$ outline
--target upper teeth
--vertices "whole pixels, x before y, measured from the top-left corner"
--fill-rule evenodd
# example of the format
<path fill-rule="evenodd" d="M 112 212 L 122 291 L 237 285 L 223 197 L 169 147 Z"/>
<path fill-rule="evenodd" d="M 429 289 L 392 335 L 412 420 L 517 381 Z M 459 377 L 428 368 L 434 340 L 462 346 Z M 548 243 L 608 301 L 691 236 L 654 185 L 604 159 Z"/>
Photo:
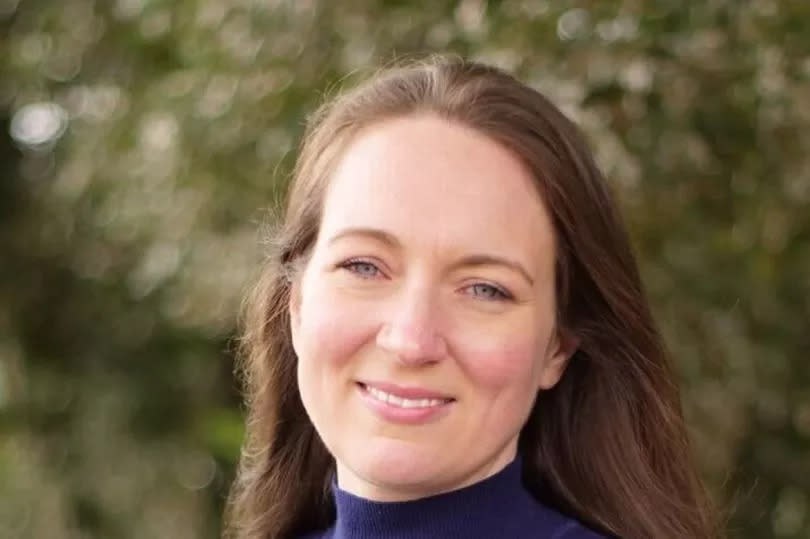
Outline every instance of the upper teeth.
<path fill-rule="evenodd" d="M 409 399 L 390 394 L 373 387 L 367 386 L 367 389 L 370 394 L 378 400 L 396 406 L 405 408 L 426 407 L 437 406 L 445 403 L 445 399 L 430 399 L 426 398 L 422 399 Z"/>

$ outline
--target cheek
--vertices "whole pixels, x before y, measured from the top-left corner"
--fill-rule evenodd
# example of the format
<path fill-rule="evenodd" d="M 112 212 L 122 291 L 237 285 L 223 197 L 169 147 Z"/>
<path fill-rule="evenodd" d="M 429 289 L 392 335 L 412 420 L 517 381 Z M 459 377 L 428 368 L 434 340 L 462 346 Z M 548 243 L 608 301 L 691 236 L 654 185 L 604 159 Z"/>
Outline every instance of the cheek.
<path fill-rule="evenodd" d="M 300 312 L 300 318 L 296 341 L 296 351 L 301 362 L 320 367 L 340 367 L 348 363 L 358 350 L 373 338 L 374 330 L 374 322 L 370 316 L 370 310 L 361 308 L 338 297 L 336 293 L 325 287 L 312 286 L 303 294 Z"/>
<path fill-rule="evenodd" d="M 465 365 L 471 377 L 481 385 L 496 390 L 512 385 L 518 382 L 529 381 L 532 377 L 536 360 L 536 348 L 527 342 L 518 343 L 512 342 L 507 343 L 491 341 L 481 346 L 473 348 L 468 347 L 463 355 L 466 359 Z"/>
<path fill-rule="evenodd" d="M 529 325 L 516 324 L 473 336 L 464 338 L 460 343 L 459 357 L 464 358 L 463 367 L 478 386 L 496 392 L 513 389 L 519 392 L 533 392 L 539 380 L 539 375 L 545 362 L 544 355 L 545 345 L 549 334 Z"/>

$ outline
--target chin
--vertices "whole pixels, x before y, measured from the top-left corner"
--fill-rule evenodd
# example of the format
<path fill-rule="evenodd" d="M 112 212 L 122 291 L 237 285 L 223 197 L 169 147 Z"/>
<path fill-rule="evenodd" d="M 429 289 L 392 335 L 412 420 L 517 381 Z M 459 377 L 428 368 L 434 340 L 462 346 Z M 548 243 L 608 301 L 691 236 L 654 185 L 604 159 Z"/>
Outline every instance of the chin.
<path fill-rule="evenodd" d="M 418 497 L 434 494 L 441 490 L 439 486 L 442 482 L 440 478 L 447 473 L 439 451 L 403 440 L 387 439 L 367 443 L 357 449 L 352 458 L 347 459 L 347 463 L 357 476 L 367 483 L 373 485 L 381 491 L 397 492 Z"/>

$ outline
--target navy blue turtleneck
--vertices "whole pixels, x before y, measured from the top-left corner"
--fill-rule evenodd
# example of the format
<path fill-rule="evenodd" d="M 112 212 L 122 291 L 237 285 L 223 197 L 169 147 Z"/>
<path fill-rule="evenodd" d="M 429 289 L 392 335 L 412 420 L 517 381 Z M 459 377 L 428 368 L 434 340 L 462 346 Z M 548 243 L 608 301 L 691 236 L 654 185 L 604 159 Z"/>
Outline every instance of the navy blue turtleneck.
<path fill-rule="evenodd" d="M 521 480 L 521 460 L 516 459 L 502 471 L 480 482 L 458 490 L 412 501 L 400 502 L 376 502 L 357 497 L 332 485 L 338 518 L 330 528 L 308 535 L 303 539 L 446 539 L 509 539 L 513 538 L 560 539 L 595 539 L 603 537 L 571 519 L 537 502 L 523 486 Z"/>

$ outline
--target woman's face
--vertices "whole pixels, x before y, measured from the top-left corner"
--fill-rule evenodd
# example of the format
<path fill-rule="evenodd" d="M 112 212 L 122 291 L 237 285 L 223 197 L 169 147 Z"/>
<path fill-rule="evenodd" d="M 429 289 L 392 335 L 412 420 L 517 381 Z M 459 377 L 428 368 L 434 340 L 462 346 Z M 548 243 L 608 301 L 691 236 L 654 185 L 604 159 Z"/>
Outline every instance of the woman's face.
<path fill-rule="evenodd" d="M 331 178 L 318 239 L 308 263 L 294 285 L 290 307 L 294 347 L 298 357 L 298 381 L 303 403 L 322 439 L 336 460 L 340 488 L 375 501 L 412 499 L 466 486 L 499 471 L 516 456 L 518 435 L 531 410 L 538 390 L 555 385 L 572 350 L 555 333 L 554 242 L 550 221 L 528 171 L 512 153 L 478 132 L 426 114 L 388 121 L 365 130 L 351 143 Z"/>

